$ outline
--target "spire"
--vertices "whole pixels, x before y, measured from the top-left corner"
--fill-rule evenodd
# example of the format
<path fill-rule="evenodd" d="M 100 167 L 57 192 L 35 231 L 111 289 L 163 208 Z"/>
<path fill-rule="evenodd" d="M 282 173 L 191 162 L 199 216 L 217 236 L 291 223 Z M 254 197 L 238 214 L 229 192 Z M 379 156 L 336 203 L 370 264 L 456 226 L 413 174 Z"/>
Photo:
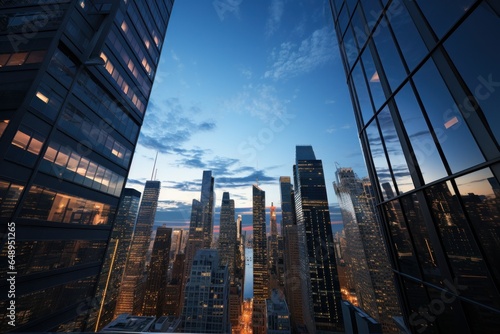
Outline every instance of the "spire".
<path fill-rule="evenodd" d="M 155 172 L 156 163 L 157 161 L 158 152 L 157 150 L 156 155 L 153 168 L 151 178 L 152 182 L 154 180 Z"/>

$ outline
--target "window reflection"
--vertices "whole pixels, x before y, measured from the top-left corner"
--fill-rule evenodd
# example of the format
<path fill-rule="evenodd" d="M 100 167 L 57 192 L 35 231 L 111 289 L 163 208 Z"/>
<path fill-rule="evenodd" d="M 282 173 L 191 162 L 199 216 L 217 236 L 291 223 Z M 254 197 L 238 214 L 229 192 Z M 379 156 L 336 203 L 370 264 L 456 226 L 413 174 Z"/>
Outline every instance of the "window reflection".
<path fill-rule="evenodd" d="M 407 84 L 399 91 L 395 98 L 399 113 L 412 147 L 413 153 L 416 159 L 425 182 L 428 183 L 446 176 L 447 174 L 427 125 L 412 90 L 411 86 Z"/>
<path fill-rule="evenodd" d="M 368 92 L 365 78 L 363 72 L 361 68 L 361 62 L 358 62 L 355 67 L 353 71 L 351 76 L 354 87 L 356 91 L 356 95 L 359 106 L 364 124 L 368 123 L 373 116 L 373 108 L 369 96 Z"/>
<path fill-rule="evenodd" d="M 376 120 L 373 120 L 371 124 L 366 128 L 366 134 L 368 138 L 371 154 L 376 171 L 379 182 L 382 186 L 382 190 L 384 199 L 389 199 L 395 197 L 394 186 L 392 180 L 391 173 L 386 159 L 385 152 L 379 132 L 377 126 Z"/>
<path fill-rule="evenodd" d="M 486 3 L 482 6 L 477 7 L 471 15 L 444 44 L 446 49 L 465 82 L 482 110 L 497 141 L 500 142 L 500 114 L 497 109 L 500 104 L 500 90 L 498 86 L 500 79 L 500 68 L 498 65 L 498 56 L 500 53 L 500 44 L 492 41 L 492 32 L 500 32 L 500 21 L 498 16 Z M 466 100 L 463 103 L 466 113 L 475 112 L 473 105 Z"/>
<path fill-rule="evenodd" d="M 10 217 L 12 214 L 19 198 L 24 188 L 24 186 L 17 184 L 9 182 L 4 181 L 0 181 L 0 217 Z"/>
<path fill-rule="evenodd" d="M 365 71 L 367 77 L 369 82 L 369 90 L 371 94 L 374 104 L 376 110 L 378 110 L 385 101 L 386 99 L 380 83 L 378 71 L 375 67 L 371 53 L 370 49 L 366 48 L 364 51 L 362 56 L 363 64 Z"/>
<path fill-rule="evenodd" d="M 114 208 L 110 205 L 59 192 L 35 185 L 36 186 L 32 186 L 20 212 L 20 217 L 25 218 L 44 220 L 56 222 L 90 225 L 97 225 L 110 224 L 113 216 Z"/>
<path fill-rule="evenodd" d="M 429 22 L 435 32 L 438 36 L 438 38 L 442 37 L 461 16 L 469 9 L 470 5 L 474 3 L 475 0 L 444 0 L 438 1 L 416 0 L 425 17 Z"/>
<path fill-rule="evenodd" d="M 398 187 L 398 191 L 401 193 L 414 189 L 413 181 L 412 181 L 405 157 L 403 153 L 398 135 L 397 135 L 393 120 L 388 107 L 386 107 L 379 113 L 378 118 L 382 134 L 390 162 L 392 171 Z"/>
<path fill-rule="evenodd" d="M 456 181 L 465 210 L 472 224 L 472 228 L 478 237 L 478 242 L 482 248 L 491 269 L 494 274 L 495 281 L 500 285 L 500 258 L 497 253 L 500 248 L 500 184 L 489 169 L 483 169 L 476 172 L 457 178 Z"/>
<path fill-rule="evenodd" d="M 415 75 L 413 78 L 434 131 L 444 153 L 447 161 L 452 172 L 458 172 L 475 165 L 484 162 L 484 158 L 471 134 L 469 129 L 450 94 L 450 93 L 431 58 Z M 463 159 L 465 154 L 468 159 Z"/>
<path fill-rule="evenodd" d="M 494 299 L 498 300 L 500 295 L 488 300 L 484 296 L 491 296 L 495 288 L 483 258 L 471 230 L 461 206 L 459 199 L 454 192 L 450 182 L 433 186 L 426 190 L 426 194 L 431 205 L 433 217 L 442 240 L 442 244 L 454 275 L 457 279 L 457 283 L 465 285 L 469 288 L 460 293 L 474 300 L 479 296 L 483 296 L 478 302 L 489 304 L 489 306 L 495 307 Z"/>

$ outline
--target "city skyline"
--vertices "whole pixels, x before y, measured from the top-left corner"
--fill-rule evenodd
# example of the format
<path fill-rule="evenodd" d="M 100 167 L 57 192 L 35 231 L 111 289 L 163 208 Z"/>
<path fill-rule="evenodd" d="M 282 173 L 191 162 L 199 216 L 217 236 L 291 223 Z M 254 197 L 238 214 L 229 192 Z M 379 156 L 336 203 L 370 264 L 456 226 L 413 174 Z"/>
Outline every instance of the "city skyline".
<path fill-rule="evenodd" d="M 132 165 L 127 186 L 140 190 L 145 180 L 150 179 L 154 157 L 159 151 L 156 176 L 164 188 L 159 202 L 158 225 L 165 223 L 170 227 L 188 227 L 191 199 L 197 196 L 202 170 L 212 170 L 215 178 L 215 191 L 219 199 L 226 190 L 235 201 L 236 209 L 246 208 L 251 212 L 251 185 L 257 182 L 266 189 L 268 202 L 280 208 L 279 179 L 280 175 L 290 175 L 290 167 L 294 161 L 295 145 L 312 145 L 323 159 L 327 185 L 335 180 L 335 162 L 353 167 L 360 176 L 366 175 L 351 105 L 335 38 L 332 19 L 328 1 L 220 1 L 196 3 L 185 1 L 176 3 L 167 32 L 167 42 L 161 57 L 151 100 Z M 222 14 L 213 3 L 229 4 L 236 4 Z M 330 203 L 337 203 L 333 187 L 326 187 Z M 220 202 L 216 201 L 216 209 L 220 210 Z M 344 145 L 333 145 L 341 140 Z"/>

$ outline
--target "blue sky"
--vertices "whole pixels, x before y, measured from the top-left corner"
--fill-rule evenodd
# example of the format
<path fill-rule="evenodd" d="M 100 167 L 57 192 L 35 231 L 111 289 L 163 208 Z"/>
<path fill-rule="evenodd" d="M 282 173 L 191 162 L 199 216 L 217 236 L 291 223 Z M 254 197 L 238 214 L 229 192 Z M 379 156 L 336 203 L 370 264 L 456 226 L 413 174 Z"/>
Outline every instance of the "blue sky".
<path fill-rule="evenodd" d="M 359 176 L 366 175 L 350 99 L 338 48 L 328 0 L 217 0 L 213 1 L 179 0 L 175 2 L 144 123 L 134 157 L 127 185 L 142 192 L 144 182 L 151 177 L 154 158 L 158 150 L 157 177 L 162 183 L 157 223 L 166 222 L 171 226 L 186 226 L 189 219 L 192 198 L 199 199 L 203 170 L 213 170 L 218 208 L 224 191 L 229 191 L 239 213 L 244 215 L 245 225 L 251 225 L 252 185 L 258 180 L 260 187 L 266 191 L 266 204 L 280 205 L 279 176 L 292 176 L 296 145 L 312 145 L 318 159 L 323 161 L 329 201 L 333 206 L 337 201 L 332 186 L 335 176 L 335 161 L 344 167 L 352 167 Z M 334 221 L 341 219 L 335 214 Z"/>

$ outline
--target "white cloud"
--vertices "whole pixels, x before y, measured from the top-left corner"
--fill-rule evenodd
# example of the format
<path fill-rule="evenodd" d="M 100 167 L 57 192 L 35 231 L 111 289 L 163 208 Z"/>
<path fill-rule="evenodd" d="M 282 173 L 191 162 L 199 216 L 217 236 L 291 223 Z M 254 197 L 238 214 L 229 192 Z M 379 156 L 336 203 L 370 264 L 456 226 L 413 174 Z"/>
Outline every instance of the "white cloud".
<path fill-rule="evenodd" d="M 325 26 L 324 28 L 314 31 L 309 37 L 305 39 L 298 45 L 291 42 L 283 42 L 278 49 L 274 49 L 271 54 L 271 58 L 273 62 L 271 69 L 265 72 L 264 76 L 275 80 L 293 77 L 305 73 L 307 73 L 333 59 L 338 52 L 335 48 L 336 42 L 331 28 Z"/>
<path fill-rule="evenodd" d="M 267 38 L 273 35 L 278 29 L 280 24 L 284 9 L 284 1 L 282 0 L 273 0 L 270 5 L 269 8 L 269 17 L 266 24 L 266 30 L 265 34 Z"/>

